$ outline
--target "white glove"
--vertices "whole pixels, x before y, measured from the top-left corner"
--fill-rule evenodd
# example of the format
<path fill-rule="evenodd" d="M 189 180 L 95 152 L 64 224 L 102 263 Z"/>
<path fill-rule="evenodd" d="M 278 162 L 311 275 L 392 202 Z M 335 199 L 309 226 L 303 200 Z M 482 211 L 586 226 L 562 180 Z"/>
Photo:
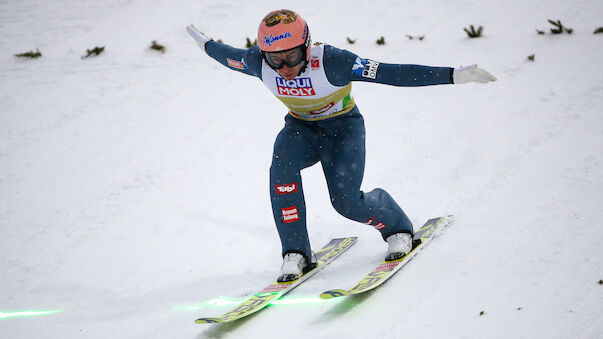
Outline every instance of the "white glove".
<path fill-rule="evenodd" d="M 204 34 L 193 24 L 190 25 L 186 27 L 186 29 L 189 34 L 195 39 L 195 41 L 200 48 L 204 51 L 205 51 L 205 45 L 210 39 Z"/>
<path fill-rule="evenodd" d="M 454 69 L 453 74 L 453 84 L 461 84 L 471 82 L 486 83 L 497 80 L 493 75 L 483 69 L 478 68 L 476 64 L 472 64 L 474 65 L 459 67 Z"/>

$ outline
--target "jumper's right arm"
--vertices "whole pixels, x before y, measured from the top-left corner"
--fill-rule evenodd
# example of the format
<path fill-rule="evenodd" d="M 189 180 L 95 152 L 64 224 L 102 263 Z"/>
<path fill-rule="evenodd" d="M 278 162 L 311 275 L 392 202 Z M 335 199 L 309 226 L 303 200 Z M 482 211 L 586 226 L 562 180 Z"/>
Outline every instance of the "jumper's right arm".
<path fill-rule="evenodd" d="M 196 27 L 192 25 L 187 26 L 187 31 L 195 41 L 200 48 L 205 51 L 208 55 L 228 68 L 238 71 L 245 74 L 261 78 L 261 71 L 262 57 L 258 47 L 257 46 L 247 49 L 239 49 L 211 40 Z"/>

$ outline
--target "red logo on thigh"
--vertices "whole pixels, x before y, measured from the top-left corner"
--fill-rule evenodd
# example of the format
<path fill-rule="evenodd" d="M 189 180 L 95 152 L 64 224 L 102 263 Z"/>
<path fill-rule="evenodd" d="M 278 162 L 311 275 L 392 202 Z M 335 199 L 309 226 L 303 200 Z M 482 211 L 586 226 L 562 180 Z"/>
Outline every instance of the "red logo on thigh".
<path fill-rule="evenodd" d="M 296 192 L 298 191 L 298 187 L 297 183 L 290 183 L 292 184 L 284 185 L 275 185 L 275 192 L 278 194 L 286 194 Z"/>
<path fill-rule="evenodd" d="M 290 223 L 299 221 L 299 214 L 297 208 L 297 206 L 292 206 L 285 208 L 281 209 L 284 224 L 285 223 Z"/>

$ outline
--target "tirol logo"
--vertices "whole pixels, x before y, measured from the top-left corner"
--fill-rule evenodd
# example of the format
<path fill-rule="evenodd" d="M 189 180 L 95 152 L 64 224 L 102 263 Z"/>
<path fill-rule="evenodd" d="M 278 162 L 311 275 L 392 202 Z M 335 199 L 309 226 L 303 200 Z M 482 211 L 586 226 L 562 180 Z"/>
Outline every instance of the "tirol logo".
<path fill-rule="evenodd" d="M 279 95 L 297 96 L 311 96 L 316 95 L 313 87 L 310 78 L 298 78 L 291 80 L 286 80 L 277 76 L 276 81 L 277 87 L 277 91 Z"/>
<path fill-rule="evenodd" d="M 286 194 L 296 192 L 298 191 L 298 187 L 297 183 L 290 183 L 292 184 L 284 185 L 276 185 L 275 188 L 275 192 L 278 194 Z"/>
<path fill-rule="evenodd" d="M 264 39 L 264 44 L 267 46 L 271 46 L 274 42 L 292 37 L 292 34 L 289 32 L 285 32 L 287 33 L 283 33 L 276 36 L 273 36 L 272 34 L 269 36 L 265 36 Z"/>
<path fill-rule="evenodd" d="M 299 216 L 297 208 L 297 206 L 292 206 L 290 207 L 281 209 L 284 224 L 285 223 L 290 223 L 294 222 L 299 221 Z"/>
<path fill-rule="evenodd" d="M 311 62 L 311 69 L 318 69 L 320 66 L 320 62 L 318 58 L 316 57 L 312 57 Z"/>

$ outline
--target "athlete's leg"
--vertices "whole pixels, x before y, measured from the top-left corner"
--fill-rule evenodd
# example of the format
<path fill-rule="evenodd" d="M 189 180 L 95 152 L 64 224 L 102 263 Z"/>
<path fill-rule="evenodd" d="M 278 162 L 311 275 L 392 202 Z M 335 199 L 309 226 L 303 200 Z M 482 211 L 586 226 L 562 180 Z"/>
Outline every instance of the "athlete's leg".
<path fill-rule="evenodd" d="M 365 131 L 363 117 L 358 113 L 351 113 L 344 117 L 323 123 L 324 130 L 320 155 L 323 168 L 327 181 L 332 204 L 339 213 L 350 219 L 371 225 L 380 231 L 385 240 L 391 234 L 403 232 L 413 234 L 412 224 L 404 212 L 387 192 L 381 189 L 375 189 L 367 193 L 360 191 L 360 187 L 363 178 L 365 162 Z"/>
<path fill-rule="evenodd" d="M 287 117 L 285 126 L 276 138 L 270 171 L 270 193 L 274 218 L 277 229 L 281 240 L 283 257 L 287 252 L 296 252 L 305 255 L 308 260 L 311 256 L 311 249 L 306 226 L 306 211 L 300 171 L 318 162 L 318 154 L 309 141 L 312 137 L 313 131 L 311 127 L 302 121 L 298 121 L 291 117 Z"/>

